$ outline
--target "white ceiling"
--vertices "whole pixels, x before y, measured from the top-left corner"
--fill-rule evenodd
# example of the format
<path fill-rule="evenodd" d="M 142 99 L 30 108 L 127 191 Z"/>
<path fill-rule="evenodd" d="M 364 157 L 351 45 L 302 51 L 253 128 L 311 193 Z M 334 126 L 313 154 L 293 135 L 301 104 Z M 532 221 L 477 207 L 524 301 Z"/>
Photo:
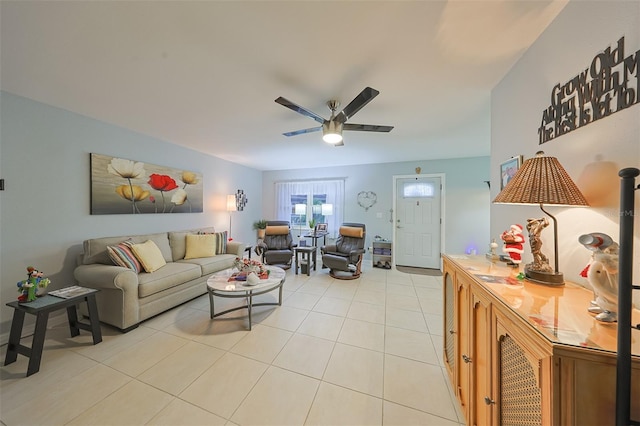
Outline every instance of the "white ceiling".
<path fill-rule="evenodd" d="M 1 1 L 1 89 L 260 170 L 272 170 L 490 155 L 490 91 L 567 3 L 563 1 L 202 1 L 46 2 Z M 380 95 L 348 121 L 352 123 L 393 125 L 392 133 L 344 132 L 345 147 L 333 147 L 323 142 L 319 132 L 286 138 L 281 133 L 316 126 L 316 122 L 273 102 L 279 95 L 327 118 L 330 114 L 325 101 L 338 98 L 344 106 L 368 85 L 380 91 Z"/>

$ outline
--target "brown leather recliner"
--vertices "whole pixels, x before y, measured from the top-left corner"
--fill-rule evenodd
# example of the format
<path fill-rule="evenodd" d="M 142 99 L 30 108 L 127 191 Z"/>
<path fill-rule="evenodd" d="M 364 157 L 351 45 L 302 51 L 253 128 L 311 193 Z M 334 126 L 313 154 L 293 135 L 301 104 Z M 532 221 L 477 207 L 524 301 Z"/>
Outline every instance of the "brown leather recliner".
<path fill-rule="evenodd" d="M 297 246 L 293 242 L 288 221 L 267 221 L 267 226 L 265 230 L 265 238 L 256 245 L 256 251 L 261 255 L 262 263 L 270 265 L 276 265 L 288 270 L 291 266 L 293 255 L 293 248 Z"/>
<path fill-rule="evenodd" d="M 366 225 L 359 223 L 343 223 L 339 231 L 339 236 L 335 244 L 321 247 L 322 259 L 323 264 L 330 269 L 330 275 L 337 279 L 353 279 L 358 278 L 361 274 L 361 267 L 365 251 Z"/>

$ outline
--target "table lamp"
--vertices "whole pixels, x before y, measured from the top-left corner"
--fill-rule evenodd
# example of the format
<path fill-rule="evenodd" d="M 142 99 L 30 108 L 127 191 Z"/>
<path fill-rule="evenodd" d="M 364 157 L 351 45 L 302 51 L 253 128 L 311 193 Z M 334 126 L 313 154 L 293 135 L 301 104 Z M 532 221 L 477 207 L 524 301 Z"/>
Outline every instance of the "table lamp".
<path fill-rule="evenodd" d="M 554 232 L 554 253 L 555 269 L 551 268 L 546 257 L 540 250 L 541 242 L 539 238 L 539 232 L 547 225 L 537 226 L 535 222 L 540 222 L 530 218 L 527 228 L 530 232 L 530 242 L 534 258 L 533 262 L 525 266 L 525 275 L 529 280 L 543 284 L 556 286 L 564 284 L 563 274 L 559 271 L 558 252 L 558 231 L 556 218 L 544 209 L 544 205 L 571 206 L 588 206 L 588 203 L 568 174 L 555 157 L 544 156 L 544 152 L 538 151 L 536 156 L 525 161 L 522 166 L 504 188 L 496 197 L 493 202 L 501 204 L 518 204 L 539 205 L 540 209 L 552 219 Z"/>

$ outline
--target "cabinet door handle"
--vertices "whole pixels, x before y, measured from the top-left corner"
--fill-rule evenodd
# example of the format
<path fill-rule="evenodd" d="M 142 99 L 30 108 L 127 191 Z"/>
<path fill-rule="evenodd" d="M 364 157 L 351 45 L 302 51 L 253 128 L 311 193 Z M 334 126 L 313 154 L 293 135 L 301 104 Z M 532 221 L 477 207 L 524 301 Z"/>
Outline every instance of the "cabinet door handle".
<path fill-rule="evenodd" d="M 485 397 L 484 400 L 486 405 L 490 405 L 495 404 L 495 400 L 494 400 L 489 397 Z"/>
<path fill-rule="evenodd" d="M 451 328 L 448 332 L 450 333 L 448 334 L 455 334 L 455 331 L 452 329 Z"/>
<path fill-rule="evenodd" d="M 466 355 L 465 356 L 463 353 L 462 358 L 465 363 L 470 363 L 472 362 L 471 358 Z"/>

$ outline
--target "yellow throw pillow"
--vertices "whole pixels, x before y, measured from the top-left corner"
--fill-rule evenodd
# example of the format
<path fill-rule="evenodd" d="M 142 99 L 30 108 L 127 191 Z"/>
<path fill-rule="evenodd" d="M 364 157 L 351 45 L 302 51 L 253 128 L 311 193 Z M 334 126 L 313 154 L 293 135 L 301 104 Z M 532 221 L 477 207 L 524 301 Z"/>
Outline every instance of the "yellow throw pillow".
<path fill-rule="evenodd" d="M 267 226 L 265 232 L 266 235 L 285 235 L 289 233 L 289 227 L 286 225 L 281 225 L 277 226 Z"/>
<path fill-rule="evenodd" d="M 186 253 L 184 259 L 189 259 L 209 257 L 215 256 L 216 238 L 216 234 L 206 234 L 202 235 L 188 234 L 186 236 Z"/>
<path fill-rule="evenodd" d="M 342 226 L 340 228 L 340 235 L 351 237 L 362 238 L 363 236 L 363 228 L 358 227 Z"/>
<path fill-rule="evenodd" d="M 134 254 L 143 267 L 145 271 L 151 273 L 166 265 L 166 262 L 158 246 L 151 240 L 147 240 L 146 242 L 138 244 L 133 244 L 131 248 Z"/>

